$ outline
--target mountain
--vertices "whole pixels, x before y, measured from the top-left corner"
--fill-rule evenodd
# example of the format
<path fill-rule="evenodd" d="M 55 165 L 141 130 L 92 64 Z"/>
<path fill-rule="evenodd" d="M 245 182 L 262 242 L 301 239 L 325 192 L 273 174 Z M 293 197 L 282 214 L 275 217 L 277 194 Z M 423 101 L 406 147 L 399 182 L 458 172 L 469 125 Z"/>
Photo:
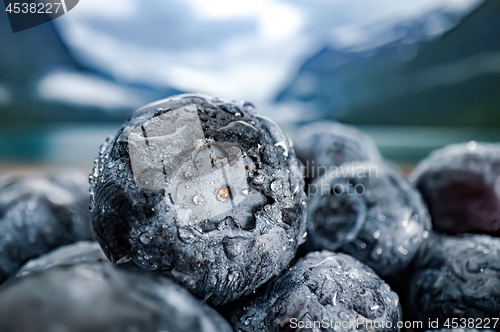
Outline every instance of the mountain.
<path fill-rule="evenodd" d="M 339 50 L 327 46 L 304 62 L 295 78 L 276 97 L 276 103 L 300 103 L 318 118 L 333 119 L 348 123 L 370 125 L 493 126 L 500 126 L 500 16 L 500 0 L 487 0 L 440 37 L 425 37 L 430 22 L 420 21 L 397 27 L 402 37 L 395 41 L 375 49 L 360 51 Z M 434 18 L 442 13 L 431 13 Z M 454 19 L 444 17 L 445 21 Z"/>
<path fill-rule="evenodd" d="M 159 87 L 128 84 L 114 81 L 110 76 L 87 67 L 76 61 L 70 51 L 62 41 L 51 21 L 31 29 L 13 34 L 5 11 L 0 11 L 0 126 L 4 128 L 13 127 L 31 127 L 44 124 L 94 122 L 123 122 L 134 109 L 151 101 L 179 93 L 180 91 L 163 86 Z"/>

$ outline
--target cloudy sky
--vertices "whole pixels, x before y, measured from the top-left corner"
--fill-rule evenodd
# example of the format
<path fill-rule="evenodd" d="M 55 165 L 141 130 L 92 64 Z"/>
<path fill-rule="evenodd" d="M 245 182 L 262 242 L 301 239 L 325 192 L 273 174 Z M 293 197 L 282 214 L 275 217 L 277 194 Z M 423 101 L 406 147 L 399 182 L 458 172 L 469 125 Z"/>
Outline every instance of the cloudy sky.
<path fill-rule="evenodd" d="M 306 58 L 325 46 L 355 50 L 367 49 L 391 41 L 391 35 L 387 33 L 394 26 L 403 22 L 422 19 L 428 20 L 428 35 L 439 34 L 451 27 L 450 23 L 435 17 L 429 13 L 441 12 L 455 14 L 466 13 L 479 4 L 480 0 L 269 0 L 105 0 L 86 0 L 81 2 L 71 12 L 55 21 L 65 41 L 81 61 L 110 75 L 120 82 L 143 83 L 160 87 L 168 86 L 185 91 L 198 91 L 236 100 L 248 99 L 265 108 L 276 94 L 297 71 L 300 65 Z"/>

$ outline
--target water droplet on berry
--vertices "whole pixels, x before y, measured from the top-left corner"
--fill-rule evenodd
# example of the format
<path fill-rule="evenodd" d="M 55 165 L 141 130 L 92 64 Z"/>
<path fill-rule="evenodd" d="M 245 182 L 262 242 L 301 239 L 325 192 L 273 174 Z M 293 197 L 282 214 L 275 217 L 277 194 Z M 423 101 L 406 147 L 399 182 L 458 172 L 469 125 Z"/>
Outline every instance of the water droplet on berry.
<path fill-rule="evenodd" d="M 193 200 L 194 204 L 198 205 L 199 206 L 205 206 L 206 204 L 205 198 L 200 194 L 193 196 Z"/>
<path fill-rule="evenodd" d="M 142 234 L 140 238 L 140 240 L 143 244 L 147 244 L 146 245 L 150 243 L 152 239 L 152 236 L 148 234 Z"/>

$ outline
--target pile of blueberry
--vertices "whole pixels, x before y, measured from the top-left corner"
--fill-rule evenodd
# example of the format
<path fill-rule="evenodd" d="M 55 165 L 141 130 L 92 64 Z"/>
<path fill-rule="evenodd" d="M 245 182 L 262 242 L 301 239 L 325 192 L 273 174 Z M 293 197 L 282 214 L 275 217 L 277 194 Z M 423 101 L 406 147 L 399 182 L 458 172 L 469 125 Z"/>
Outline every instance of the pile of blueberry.
<path fill-rule="evenodd" d="M 500 146 L 476 143 L 450 146 L 438 151 L 417 166 L 407 179 L 396 166 L 384 162 L 372 139 L 352 127 L 336 123 L 309 124 L 295 133 L 293 143 L 272 120 L 258 114 L 250 102 L 230 102 L 199 94 L 184 94 L 154 103 L 137 110 L 119 131 L 102 145 L 90 179 L 90 195 L 80 173 L 66 173 L 44 178 L 21 178 L 0 180 L 0 284 L 0 332 L 94 331 L 98 332 L 321 331 L 459 331 L 500 330 L 500 241 L 497 237 L 500 233 Z"/>

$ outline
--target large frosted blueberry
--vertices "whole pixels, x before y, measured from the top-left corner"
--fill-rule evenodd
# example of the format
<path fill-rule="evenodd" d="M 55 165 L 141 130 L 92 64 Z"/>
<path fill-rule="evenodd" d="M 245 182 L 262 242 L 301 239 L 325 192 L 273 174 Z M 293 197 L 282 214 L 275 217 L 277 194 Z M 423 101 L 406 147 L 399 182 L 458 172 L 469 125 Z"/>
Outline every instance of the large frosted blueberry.
<path fill-rule="evenodd" d="M 498 324 L 494 325 L 496 318 L 497 324 L 500 313 L 500 239 L 491 237 L 487 235 L 471 235 L 451 236 L 435 233 L 424 246 L 416 261 L 414 275 L 410 283 L 409 303 L 411 304 L 410 312 L 414 315 L 414 319 L 427 321 L 439 319 L 439 327 L 443 327 L 447 319 L 458 318 L 458 323 L 463 318 L 473 318 L 475 326 L 499 330 Z"/>
<path fill-rule="evenodd" d="M 326 174 L 312 182 L 308 190 L 310 197 L 308 208 L 308 223 L 309 245 L 314 249 L 325 249 L 333 251 L 344 251 L 372 268 L 383 277 L 397 275 L 409 264 L 427 238 L 431 225 L 427 210 L 418 192 L 398 173 L 384 164 L 365 162 L 363 163 L 347 163 L 338 169 Z"/>
<path fill-rule="evenodd" d="M 466 232 L 487 233 L 496 236 L 500 235 L 500 145 L 470 142 L 466 144 L 451 145 L 440 150 L 435 151 L 425 160 L 420 163 L 410 175 L 411 179 L 420 191 L 429 208 L 433 224 L 435 229 L 453 234 Z"/>
<path fill-rule="evenodd" d="M 163 332 L 167 331 L 186 332 L 229 332 L 233 329 L 215 310 L 201 303 L 188 292 L 170 280 L 160 275 L 154 275 L 143 270 L 117 267 L 107 260 L 97 243 L 85 242 L 65 247 L 30 262 L 24 266 L 16 278 L 10 280 L 0 288 L 0 331 L 5 332 L 50 332 L 61 331 L 84 332 Z"/>
<path fill-rule="evenodd" d="M 297 156 L 305 164 L 305 175 L 309 182 L 318 177 L 326 173 L 332 168 L 338 167 L 344 163 L 360 162 L 364 161 L 381 162 L 382 158 L 373 139 L 353 127 L 335 122 L 318 122 L 309 124 L 300 128 L 294 135 L 294 146 Z"/>
<path fill-rule="evenodd" d="M 289 140 L 274 122 L 257 114 L 250 103 L 235 103 L 195 94 L 173 97 L 144 107 L 135 112 L 118 133 L 103 145 L 91 176 L 92 215 L 95 234 L 107 256 L 115 263 L 131 261 L 142 268 L 159 271 L 172 278 L 201 298 L 215 305 L 222 304 L 254 290 L 286 267 L 294 256 L 297 247 L 305 238 L 305 201 L 304 184 L 296 157 Z"/>
<path fill-rule="evenodd" d="M 0 283 L 16 272 L 21 265 L 28 260 L 48 252 L 54 248 L 82 240 L 88 240 L 93 238 L 91 227 L 90 215 L 88 208 L 90 199 L 87 178 L 83 173 L 67 171 L 48 177 L 10 177 L 0 180 Z"/>
<path fill-rule="evenodd" d="M 234 307 L 230 314 L 233 325 L 237 330 L 250 332 L 265 331 L 270 332 L 295 331 L 399 331 L 397 323 L 401 320 L 401 316 L 398 296 L 373 270 L 350 256 L 323 251 L 310 253 L 298 262 L 281 276 L 275 279 L 250 298 Z"/>

